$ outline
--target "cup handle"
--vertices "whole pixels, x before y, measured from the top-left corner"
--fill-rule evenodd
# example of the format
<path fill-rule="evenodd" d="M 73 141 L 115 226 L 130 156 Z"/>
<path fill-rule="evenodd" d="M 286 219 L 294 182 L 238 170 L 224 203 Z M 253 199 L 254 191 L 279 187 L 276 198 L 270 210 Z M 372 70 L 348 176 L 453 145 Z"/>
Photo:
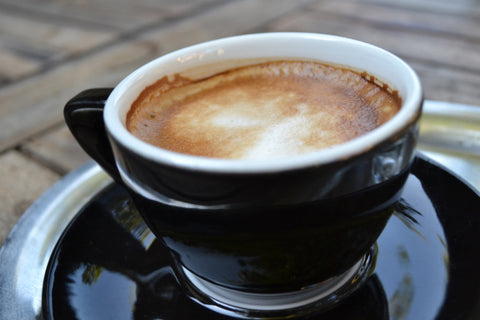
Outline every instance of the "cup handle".
<path fill-rule="evenodd" d="M 64 117 L 68 127 L 79 144 L 86 152 L 92 158 L 118 183 L 122 183 L 120 175 L 115 163 L 113 152 L 106 133 L 103 117 L 103 112 L 106 101 L 113 89 L 109 88 L 98 88 L 83 91 L 68 101 L 64 108 Z"/>

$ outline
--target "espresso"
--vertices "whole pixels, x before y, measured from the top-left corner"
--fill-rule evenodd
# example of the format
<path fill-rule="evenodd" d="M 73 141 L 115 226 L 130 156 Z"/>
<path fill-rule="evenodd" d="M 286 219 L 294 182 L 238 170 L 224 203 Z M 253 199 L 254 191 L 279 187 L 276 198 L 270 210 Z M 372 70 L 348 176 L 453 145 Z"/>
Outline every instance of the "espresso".
<path fill-rule="evenodd" d="M 240 159 L 255 159 L 278 158 L 312 152 L 349 141 L 378 127 L 394 116 L 400 108 L 401 102 L 397 94 L 384 85 L 379 84 L 373 77 L 346 69 L 309 61 L 273 61 L 233 69 L 199 80 L 193 80 L 177 75 L 163 78 L 145 89 L 132 105 L 126 120 L 127 129 L 138 138 L 161 148 L 186 154 L 217 158 Z"/>

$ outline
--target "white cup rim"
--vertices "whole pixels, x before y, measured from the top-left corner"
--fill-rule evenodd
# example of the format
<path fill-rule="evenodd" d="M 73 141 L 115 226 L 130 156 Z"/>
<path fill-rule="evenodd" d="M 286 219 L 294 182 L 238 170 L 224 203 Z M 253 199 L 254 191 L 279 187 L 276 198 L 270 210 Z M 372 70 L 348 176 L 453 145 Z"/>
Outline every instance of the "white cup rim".
<path fill-rule="evenodd" d="M 175 51 L 160 57 L 144 65 L 132 73 L 117 85 L 107 100 L 104 112 L 104 121 L 109 135 L 118 143 L 132 152 L 152 161 L 179 168 L 197 171 L 223 173 L 258 173 L 277 172 L 322 165 L 355 156 L 381 143 L 404 129 L 406 125 L 415 121 L 420 114 L 422 101 L 422 90 L 419 78 L 413 69 L 401 59 L 387 51 L 368 43 L 332 35 L 310 33 L 282 32 L 280 33 L 261 33 L 237 36 L 210 41 Z M 209 158 L 184 154 L 162 149 L 147 143 L 132 135 L 125 127 L 124 120 L 127 108 L 143 89 L 153 83 L 152 79 L 159 79 L 169 73 L 163 69 L 174 68 L 188 68 L 193 63 L 203 63 L 203 60 L 222 58 L 235 48 L 264 44 L 278 45 L 289 41 L 295 41 L 313 46 L 327 45 L 354 49 L 363 55 L 363 64 L 369 66 L 381 73 L 387 73 L 380 65 L 385 64 L 391 67 L 392 77 L 379 75 L 369 68 L 360 68 L 354 63 L 340 63 L 348 67 L 363 69 L 400 92 L 402 100 L 402 108 L 393 118 L 381 126 L 348 142 L 313 152 L 289 157 L 257 160 Z M 349 59 L 347 51 L 338 53 L 339 59 Z M 318 58 L 317 60 L 338 64 L 335 60 Z M 393 76 L 399 78 L 397 82 L 391 84 Z M 285 58 L 289 53 L 283 53 L 277 57 Z M 400 83 L 403 88 L 397 88 Z M 274 54 L 269 58 L 275 58 Z"/>

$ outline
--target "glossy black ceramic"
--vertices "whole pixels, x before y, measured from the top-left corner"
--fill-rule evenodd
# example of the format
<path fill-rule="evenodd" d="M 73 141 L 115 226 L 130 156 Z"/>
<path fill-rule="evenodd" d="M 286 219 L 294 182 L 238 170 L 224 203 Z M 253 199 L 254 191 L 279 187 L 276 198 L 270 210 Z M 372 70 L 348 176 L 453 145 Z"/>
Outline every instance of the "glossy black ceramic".
<path fill-rule="evenodd" d="M 378 255 L 373 274 L 362 287 L 343 301 L 334 301 L 333 308 L 301 319 L 337 319 L 474 320 L 480 318 L 480 289 L 478 245 L 480 238 L 480 196 L 461 181 L 429 161 L 419 158 L 415 162 L 408 178 L 402 198 L 377 241 Z M 193 301 L 184 293 L 183 284 L 179 283 L 171 267 L 172 263 L 169 251 L 152 234 L 138 213 L 129 195 L 123 187 L 113 184 L 86 205 L 77 215 L 58 242 L 50 261 L 44 282 L 43 317 L 48 320 L 71 319 L 85 320 L 106 319 L 165 319 L 232 319 Z"/>

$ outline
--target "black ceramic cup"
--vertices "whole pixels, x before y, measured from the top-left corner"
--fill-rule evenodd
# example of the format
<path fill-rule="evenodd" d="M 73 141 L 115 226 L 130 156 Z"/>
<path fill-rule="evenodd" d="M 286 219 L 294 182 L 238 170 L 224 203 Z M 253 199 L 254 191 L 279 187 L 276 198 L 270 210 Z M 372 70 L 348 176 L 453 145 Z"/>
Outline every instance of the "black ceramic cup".
<path fill-rule="evenodd" d="M 136 205 L 152 231 L 169 249 L 181 277 L 228 290 L 258 294 L 273 294 L 300 291 L 347 272 L 360 261 L 370 249 L 383 229 L 392 211 L 392 206 L 399 198 L 413 159 L 418 130 L 417 121 L 421 111 L 422 93 L 420 82 L 414 71 L 396 56 L 375 46 L 354 40 L 329 35 L 298 33 L 267 33 L 233 37 L 207 42 L 170 53 L 141 67 L 123 80 L 115 89 L 93 89 L 81 93 L 68 102 L 65 108 L 66 122 L 81 146 L 118 182 L 129 190 Z M 389 121 L 371 132 L 340 145 L 308 154 L 273 160 L 229 160 L 200 157 L 176 153 L 147 144 L 130 134 L 125 127 L 126 113 L 142 90 L 164 76 L 177 74 L 198 79 L 235 67 L 246 61 L 261 61 L 275 58 L 313 60 L 346 67 L 359 72 L 366 72 L 398 92 L 402 100 L 401 110 Z"/>

